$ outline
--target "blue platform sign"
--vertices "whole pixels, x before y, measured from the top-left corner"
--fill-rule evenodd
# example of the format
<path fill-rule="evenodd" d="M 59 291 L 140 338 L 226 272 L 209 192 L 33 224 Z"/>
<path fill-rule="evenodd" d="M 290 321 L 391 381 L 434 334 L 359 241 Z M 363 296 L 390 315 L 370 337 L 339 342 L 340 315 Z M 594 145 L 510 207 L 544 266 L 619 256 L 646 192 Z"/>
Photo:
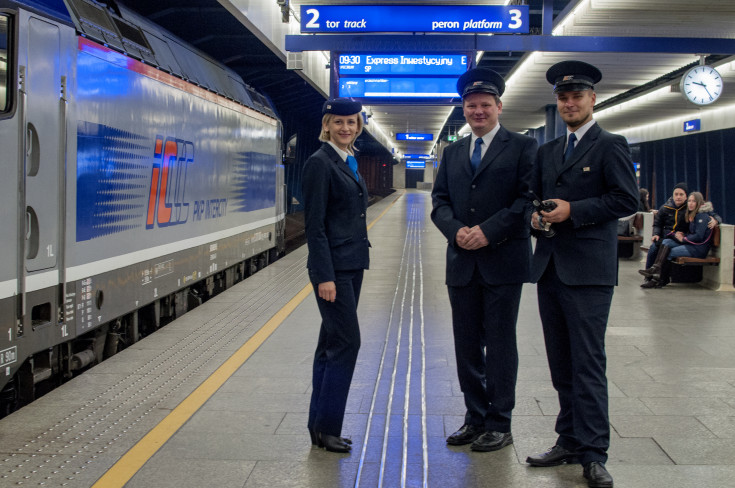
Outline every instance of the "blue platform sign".
<path fill-rule="evenodd" d="M 685 121 L 683 127 L 683 131 L 686 132 L 690 132 L 699 131 L 701 128 L 701 119 L 692 119 L 694 120 Z"/>
<path fill-rule="evenodd" d="M 421 160 L 406 160 L 406 168 L 409 169 L 424 169 L 425 167 L 425 161 Z"/>
<path fill-rule="evenodd" d="M 433 134 L 427 133 L 396 133 L 396 140 L 419 141 L 429 141 L 433 140 Z"/>
<path fill-rule="evenodd" d="M 409 160 L 427 160 L 432 158 L 432 156 L 428 154 L 404 154 L 403 158 Z"/>
<path fill-rule="evenodd" d="M 451 33 L 529 33 L 529 6 L 467 5 L 452 6 L 426 5 L 409 6 L 403 5 L 301 5 L 301 33 L 353 33 L 376 32 L 428 32 Z"/>
<path fill-rule="evenodd" d="M 468 69 L 468 56 L 461 54 L 384 54 L 362 53 L 347 53 L 339 55 L 339 76 L 352 75 L 426 75 L 431 76 L 452 75 L 456 78 Z"/>

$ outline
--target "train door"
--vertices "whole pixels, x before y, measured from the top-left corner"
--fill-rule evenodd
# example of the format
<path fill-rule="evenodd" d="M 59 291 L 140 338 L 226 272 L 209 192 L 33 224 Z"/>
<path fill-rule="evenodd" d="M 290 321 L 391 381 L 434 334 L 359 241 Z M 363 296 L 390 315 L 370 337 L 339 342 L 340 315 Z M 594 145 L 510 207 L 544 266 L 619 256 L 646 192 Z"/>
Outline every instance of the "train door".
<path fill-rule="evenodd" d="M 60 104 L 61 84 L 60 51 L 60 32 L 58 26 L 37 18 L 29 17 L 25 36 L 26 54 L 18 56 L 25 61 L 25 78 L 23 99 L 24 109 L 24 135 L 25 145 L 24 168 L 25 190 L 25 271 L 31 273 L 56 267 L 59 250 L 59 182 L 64 155 L 61 138 L 63 123 Z M 58 276 L 54 283 L 44 279 L 38 286 L 58 284 Z"/>

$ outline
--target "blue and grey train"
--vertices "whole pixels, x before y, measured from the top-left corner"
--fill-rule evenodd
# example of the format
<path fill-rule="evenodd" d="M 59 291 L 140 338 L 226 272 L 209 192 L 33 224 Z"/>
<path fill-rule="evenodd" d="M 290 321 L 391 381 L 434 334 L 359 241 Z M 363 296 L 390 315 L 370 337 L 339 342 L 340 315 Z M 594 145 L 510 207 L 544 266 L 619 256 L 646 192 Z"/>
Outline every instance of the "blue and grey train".
<path fill-rule="evenodd" d="M 270 103 L 233 72 L 155 24 L 116 3 L 87 0 L 0 0 L 0 237 L 0 417 L 139 339 L 197 304 L 266 265 L 283 252 L 285 220 L 281 125 Z"/>

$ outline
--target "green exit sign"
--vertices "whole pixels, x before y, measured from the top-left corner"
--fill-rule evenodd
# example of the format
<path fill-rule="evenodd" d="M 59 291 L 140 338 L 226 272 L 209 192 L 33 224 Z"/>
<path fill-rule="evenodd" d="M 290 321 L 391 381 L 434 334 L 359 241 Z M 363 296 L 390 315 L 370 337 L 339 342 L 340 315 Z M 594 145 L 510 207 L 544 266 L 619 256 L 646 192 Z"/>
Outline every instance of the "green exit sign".
<path fill-rule="evenodd" d="M 457 141 L 457 136 L 456 134 L 454 135 L 448 135 L 448 139 L 446 139 L 450 142 L 454 142 Z"/>

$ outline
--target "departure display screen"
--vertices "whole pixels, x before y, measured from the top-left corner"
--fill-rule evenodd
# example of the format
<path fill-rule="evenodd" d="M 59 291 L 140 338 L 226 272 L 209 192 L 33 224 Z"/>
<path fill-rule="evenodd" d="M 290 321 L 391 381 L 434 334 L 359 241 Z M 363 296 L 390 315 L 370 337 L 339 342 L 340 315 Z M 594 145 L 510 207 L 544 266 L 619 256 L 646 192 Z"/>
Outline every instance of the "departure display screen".
<path fill-rule="evenodd" d="M 424 103 L 451 103 L 459 100 L 456 85 L 458 77 L 468 69 L 471 59 L 468 55 L 459 53 L 443 54 L 428 54 L 416 53 L 394 54 L 360 53 L 333 53 L 333 59 L 337 67 L 336 72 L 337 83 L 336 90 L 339 97 L 347 97 L 370 103 L 402 103 L 419 100 Z"/>

